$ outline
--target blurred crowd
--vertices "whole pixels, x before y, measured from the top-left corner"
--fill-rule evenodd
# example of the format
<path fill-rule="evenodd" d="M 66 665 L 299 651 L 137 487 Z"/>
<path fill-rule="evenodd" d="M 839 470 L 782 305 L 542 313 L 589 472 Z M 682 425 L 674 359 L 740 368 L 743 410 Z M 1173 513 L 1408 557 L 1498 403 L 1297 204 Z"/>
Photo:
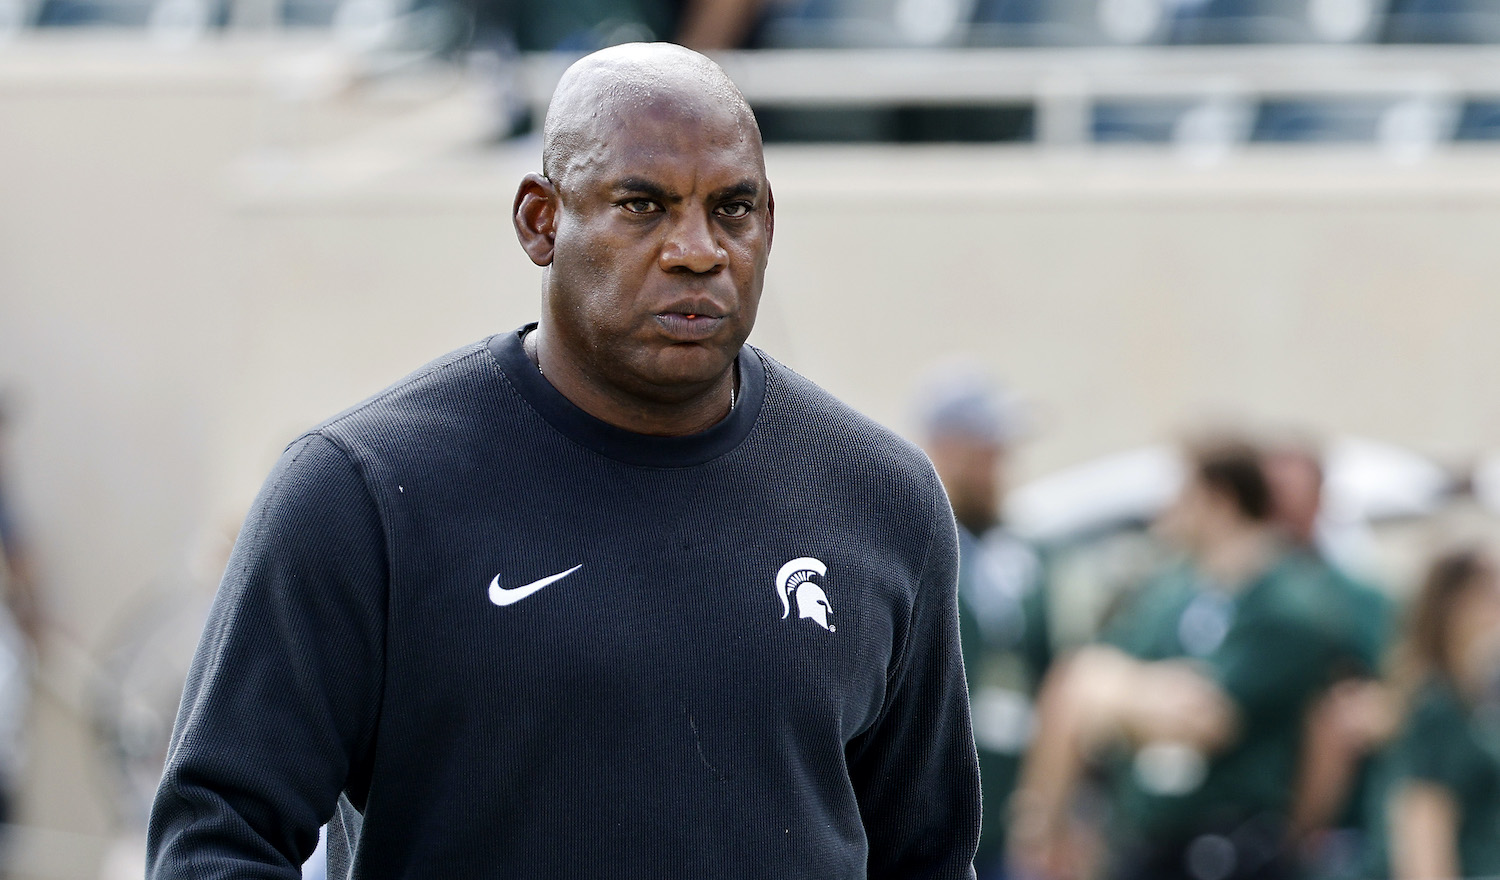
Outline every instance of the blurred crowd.
<path fill-rule="evenodd" d="M 15 821 L 14 802 L 22 772 L 24 732 L 30 695 L 32 658 L 41 638 L 42 621 L 35 567 L 28 541 L 11 506 L 6 468 L 12 403 L 0 394 L 0 864 L 4 859 L 9 842 L 8 825 Z"/>
<path fill-rule="evenodd" d="M 585 51 L 627 39 L 668 39 L 703 49 L 932 46 L 1040 46 L 1277 43 L 1486 43 L 1500 41 L 1500 5 L 1492 0 L 546 0 L 379 0 L 398 13 L 438 7 L 451 14 L 454 29 L 446 35 L 456 46 L 496 29 L 506 30 L 523 51 Z M 7 0 L 0 8 L 0 24 L 52 27 L 161 24 L 166 18 L 214 29 L 237 25 L 328 26 L 342 15 L 368 14 L 371 0 L 276 0 L 269 10 L 261 3 L 251 22 L 243 0 Z"/>
<path fill-rule="evenodd" d="M 940 375 L 924 393 L 921 420 L 925 445 L 949 492 L 960 527 L 962 631 L 985 794 L 985 825 L 977 866 L 982 878 L 1250 880 L 1254 878 L 1450 878 L 1500 875 L 1500 570 L 1486 549 L 1460 546 L 1436 555 L 1411 600 L 1398 607 L 1388 586 L 1370 583 L 1321 525 L 1322 455 L 1304 440 L 1267 440 L 1247 433 L 1217 432 L 1183 441 L 1181 489 L 1140 538 L 1156 547 L 1154 570 L 1119 592 L 1081 638 L 1064 639 L 1052 618 L 1060 604 L 1051 571 L 1057 548 L 1024 539 L 1003 519 L 1006 461 L 1025 432 L 1025 410 L 974 372 Z"/>
<path fill-rule="evenodd" d="M 628 41 L 671 40 L 702 51 L 778 49 L 1023 49 L 1088 47 L 1280 46 L 1500 45 L 1500 0 L 0 0 L 0 47 L 19 34 L 96 28 L 149 34 L 151 42 L 176 49 L 228 33 L 325 34 L 333 45 L 361 60 L 352 67 L 370 78 L 433 61 L 463 66 L 489 87 L 499 105 L 495 139 L 530 133 L 534 118 L 517 104 L 525 101 L 517 59 L 524 53 L 582 53 Z M 1380 143 L 1399 155 L 1425 155 L 1433 144 L 1500 141 L 1500 102 L 1487 77 L 1450 76 L 1417 58 L 1389 91 L 1344 88 L 1338 77 L 1323 77 L 1330 87 L 1260 96 L 1228 74 L 1213 83 L 1100 98 L 1089 107 L 1079 135 L 1099 143 Z M 767 142 L 1028 142 L 1049 140 L 1040 100 L 1001 90 L 983 102 L 958 87 L 954 98 L 901 103 L 874 96 L 854 102 L 822 101 L 754 106 Z"/>
<path fill-rule="evenodd" d="M 1164 470 L 1140 455 L 1116 460 L 1157 494 L 1143 503 L 1119 505 L 1103 470 L 1085 468 L 1084 492 L 1048 490 L 1096 510 L 1065 527 L 1038 528 L 1034 511 L 1022 528 L 1007 518 L 1007 478 L 1015 452 L 1038 428 L 1031 408 L 971 368 L 942 368 L 922 389 L 917 416 L 920 438 L 949 494 L 959 529 L 961 634 L 985 799 L 983 833 L 976 863 L 980 880 L 1366 880 L 1500 877 L 1500 561 L 1482 544 L 1451 546 L 1427 560 L 1419 584 L 1380 583 L 1368 540 L 1330 516 L 1325 497 L 1327 452 L 1305 438 L 1222 430 L 1187 437 Z M 100 694 L 95 729 L 120 783 L 121 817 L 138 824 L 159 774 L 166 736 L 204 607 L 182 598 L 206 588 L 224 562 L 216 552 L 199 588 L 172 592 L 167 605 L 148 604 L 109 655 L 109 692 Z M 27 658 L 40 633 L 35 575 L 0 473 L 0 579 L 6 590 L 0 626 L 0 830 L 19 763 Z M 1114 552 L 1123 534 L 1136 549 L 1122 570 L 1076 565 L 1079 558 Z M 1078 595 L 1091 590 L 1107 601 L 1080 607 Z M 304 876 L 322 876 L 320 854 Z"/>

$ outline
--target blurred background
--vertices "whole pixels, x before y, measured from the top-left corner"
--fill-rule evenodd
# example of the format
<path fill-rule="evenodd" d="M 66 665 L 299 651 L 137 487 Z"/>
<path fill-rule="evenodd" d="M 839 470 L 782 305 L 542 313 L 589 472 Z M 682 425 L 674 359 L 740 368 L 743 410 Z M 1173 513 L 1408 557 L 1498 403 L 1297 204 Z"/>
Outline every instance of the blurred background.
<path fill-rule="evenodd" d="M 755 343 L 863 410 L 951 459 L 944 438 L 967 437 L 983 454 L 944 476 L 957 503 L 966 482 L 980 486 L 971 538 L 1027 561 L 1026 588 L 1046 606 L 1044 648 L 1007 687 L 1022 695 L 1024 724 L 974 680 L 981 745 L 1022 760 L 1032 728 L 1029 711 L 1054 666 L 1093 643 L 1157 568 L 1194 550 L 1151 526 L 1203 477 L 1203 452 L 1180 441 L 1207 425 L 1252 447 L 1259 461 L 1297 451 L 1324 489 L 1309 553 L 1390 603 L 1389 619 L 1358 678 L 1379 685 L 1402 641 L 1402 619 L 1435 555 L 1460 543 L 1486 546 L 1500 523 L 1500 344 L 1500 0 L 0 0 L 0 539 L 8 614 L 0 628 L 0 789 L 4 790 L 3 869 L 14 878 L 140 878 L 145 817 L 191 652 L 242 514 L 282 447 L 304 429 L 450 349 L 535 318 L 540 276 L 515 243 L 508 213 L 519 176 L 539 167 L 539 125 L 556 78 L 578 54 L 623 40 L 670 39 L 715 53 L 761 118 L 779 222 Z M 1008 874 L 1087 878 L 1109 874 L 1111 771 L 1103 758 L 1067 796 L 1076 864 L 1032 858 Z M 1282 837 L 1309 873 L 1369 877 L 1360 819 L 1324 819 Z M 979 596 L 970 675 L 1016 652 Z M 1386 730 L 1355 750 L 1372 762 L 1402 736 L 1402 697 Z M 1248 876 L 1205 855 L 1189 875 L 1201 880 Z M 1466 711 L 1491 704 L 1500 689 L 1464 686 Z M 1364 795 L 1344 786 L 1337 810 L 1354 816 Z M 1500 781 L 1500 750 L 1475 764 Z M 965 550 L 966 577 L 988 556 Z M 1316 694 L 1287 698 L 1308 714 Z"/>

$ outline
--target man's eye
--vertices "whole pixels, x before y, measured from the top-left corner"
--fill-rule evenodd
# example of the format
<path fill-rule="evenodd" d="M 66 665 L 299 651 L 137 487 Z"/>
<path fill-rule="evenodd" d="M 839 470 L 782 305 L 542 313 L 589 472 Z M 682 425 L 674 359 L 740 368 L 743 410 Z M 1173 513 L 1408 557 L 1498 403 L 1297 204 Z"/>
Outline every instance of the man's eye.
<path fill-rule="evenodd" d="M 622 203 L 622 207 L 631 213 L 644 214 L 653 213 L 658 210 L 658 206 L 654 201 L 647 199 L 631 199 Z"/>
<path fill-rule="evenodd" d="M 748 215 L 751 211 L 752 207 L 749 203 L 741 202 L 735 202 L 720 207 L 719 212 L 721 215 L 729 218 L 740 218 Z"/>

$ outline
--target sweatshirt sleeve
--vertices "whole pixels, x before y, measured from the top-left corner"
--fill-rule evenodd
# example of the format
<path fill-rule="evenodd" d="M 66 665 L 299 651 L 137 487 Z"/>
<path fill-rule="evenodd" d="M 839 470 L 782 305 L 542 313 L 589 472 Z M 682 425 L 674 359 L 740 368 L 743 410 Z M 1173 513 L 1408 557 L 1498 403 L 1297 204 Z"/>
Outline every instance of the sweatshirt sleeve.
<path fill-rule="evenodd" d="M 320 434 L 309 434 L 289 447 L 262 489 L 241 530 L 191 667 L 148 830 L 148 879 L 297 878 L 342 790 L 358 788 L 366 771 L 382 687 L 387 571 L 382 522 L 358 470 L 341 449 Z"/>
<path fill-rule="evenodd" d="M 935 485 L 931 532 L 909 624 L 898 657 L 890 673 L 885 704 L 874 726 L 850 744 L 850 771 L 869 843 L 868 876 L 872 880 L 911 880 L 973 878 L 972 863 L 980 828 L 980 796 L 978 767 L 960 647 L 957 602 L 958 557 L 956 527 L 944 493 Z"/>

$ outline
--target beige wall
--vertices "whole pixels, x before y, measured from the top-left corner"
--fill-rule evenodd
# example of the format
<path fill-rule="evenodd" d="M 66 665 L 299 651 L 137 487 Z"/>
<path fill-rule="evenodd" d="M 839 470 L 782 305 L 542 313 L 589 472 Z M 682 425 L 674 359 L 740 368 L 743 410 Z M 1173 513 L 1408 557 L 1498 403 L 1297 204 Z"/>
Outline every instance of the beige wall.
<path fill-rule="evenodd" d="M 20 391 L 23 405 L 10 458 L 18 500 L 38 548 L 52 609 L 68 639 L 47 655 L 23 819 L 44 827 L 103 837 L 114 831 L 84 719 L 91 661 L 119 618 L 157 583 L 184 590 L 209 536 L 234 522 L 281 446 L 299 431 L 448 349 L 532 318 L 539 275 L 516 247 L 507 217 L 515 179 L 535 165 L 536 143 L 485 151 L 476 145 L 477 97 L 438 76 L 419 97 L 356 89 L 291 106 L 259 49 L 177 56 L 27 45 L 0 52 L 0 384 Z M 946 353 L 972 353 L 1040 405 L 1043 431 L 1020 463 L 1031 474 L 1165 435 L 1196 415 L 1225 413 L 1374 436 L 1456 460 L 1500 445 L 1500 411 L 1490 385 L 1499 374 L 1500 153 L 1452 154 L 1412 168 L 1349 152 L 1256 152 L 1204 169 L 1153 152 L 1039 156 L 1025 149 L 779 149 L 768 156 L 780 217 L 757 342 L 873 415 L 902 427 L 919 369 Z M 93 836 L 56 858 L 96 859 Z"/>

